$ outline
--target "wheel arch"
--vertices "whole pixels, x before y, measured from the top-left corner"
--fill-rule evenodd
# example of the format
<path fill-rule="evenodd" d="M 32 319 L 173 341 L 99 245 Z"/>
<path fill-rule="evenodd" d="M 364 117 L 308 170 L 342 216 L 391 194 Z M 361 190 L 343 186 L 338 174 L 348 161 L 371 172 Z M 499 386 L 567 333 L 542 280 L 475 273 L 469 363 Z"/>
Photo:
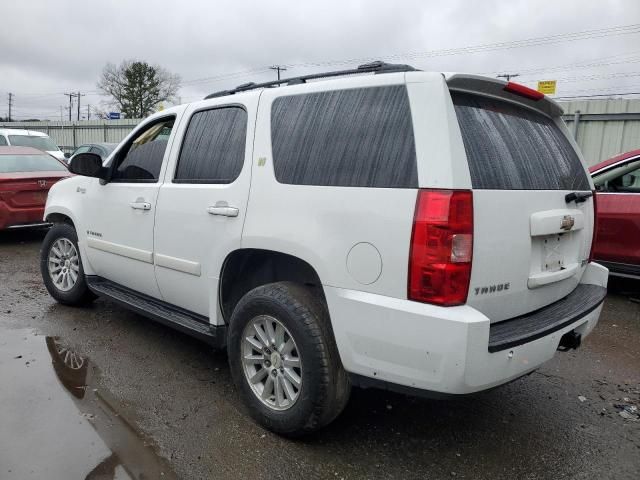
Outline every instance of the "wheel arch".
<path fill-rule="evenodd" d="M 245 248 L 232 251 L 227 256 L 221 269 L 218 293 L 219 306 L 225 323 L 227 324 L 235 307 L 241 298 L 249 291 L 259 286 L 280 281 L 290 281 L 302 284 L 316 289 L 324 301 L 325 297 L 321 280 L 315 268 L 305 260 L 293 255 L 273 250 L 250 248 Z"/>

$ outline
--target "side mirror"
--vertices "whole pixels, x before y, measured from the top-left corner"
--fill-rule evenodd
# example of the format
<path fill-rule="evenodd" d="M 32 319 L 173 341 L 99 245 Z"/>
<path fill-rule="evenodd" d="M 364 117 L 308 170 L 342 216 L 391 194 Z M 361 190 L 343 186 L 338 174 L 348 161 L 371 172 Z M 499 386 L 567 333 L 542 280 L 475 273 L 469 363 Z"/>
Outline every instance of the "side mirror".
<path fill-rule="evenodd" d="M 71 154 L 67 152 L 64 153 L 64 158 L 69 159 L 71 156 Z"/>
<path fill-rule="evenodd" d="M 99 178 L 104 180 L 107 177 L 108 169 L 103 166 L 101 157 L 94 153 L 80 153 L 73 157 L 69 165 L 69 171 L 72 173 L 83 176 Z"/>

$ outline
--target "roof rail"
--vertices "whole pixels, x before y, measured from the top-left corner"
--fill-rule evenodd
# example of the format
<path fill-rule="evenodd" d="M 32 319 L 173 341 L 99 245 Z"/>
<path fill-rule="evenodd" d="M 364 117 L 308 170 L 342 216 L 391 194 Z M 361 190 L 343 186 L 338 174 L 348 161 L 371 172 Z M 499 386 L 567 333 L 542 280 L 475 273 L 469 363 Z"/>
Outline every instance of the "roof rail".
<path fill-rule="evenodd" d="M 373 74 L 398 72 L 417 71 L 413 66 L 402 64 L 391 64 L 380 61 L 375 61 L 370 63 L 360 65 L 355 69 L 318 73 L 301 76 L 282 79 L 268 82 L 260 83 L 249 82 L 238 86 L 233 89 L 215 92 L 206 96 L 205 99 L 208 99 L 230 95 L 241 92 L 262 88 L 269 88 L 279 86 L 283 84 L 290 85 L 302 84 L 310 80 L 365 73 L 375 73 Z"/>

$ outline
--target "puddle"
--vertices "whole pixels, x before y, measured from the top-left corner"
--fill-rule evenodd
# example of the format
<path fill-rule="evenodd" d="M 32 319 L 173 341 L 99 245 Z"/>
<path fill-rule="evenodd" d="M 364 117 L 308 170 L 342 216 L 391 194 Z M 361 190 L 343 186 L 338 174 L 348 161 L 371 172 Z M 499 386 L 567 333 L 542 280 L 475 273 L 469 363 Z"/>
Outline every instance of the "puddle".
<path fill-rule="evenodd" d="M 143 436 L 125 417 L 123 410 L 111 394 L 100 386 L 98 369 L 87 358 L 76 353 L 56 337 L 39 336 L 28 330 L 2 330 L 0 332 L 0 478 L 4 480 L 43 479 L 173 479 L 177 478 L 166 460 L 156 454 L 151 440 Z"/>

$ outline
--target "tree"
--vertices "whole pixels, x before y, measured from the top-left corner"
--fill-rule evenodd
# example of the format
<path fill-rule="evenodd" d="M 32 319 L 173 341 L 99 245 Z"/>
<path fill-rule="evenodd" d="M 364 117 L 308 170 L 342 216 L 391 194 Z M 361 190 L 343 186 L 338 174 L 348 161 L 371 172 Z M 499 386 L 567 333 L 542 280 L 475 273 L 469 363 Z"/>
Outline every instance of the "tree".
<path fill-rule="evenodd" d="M 143 118 L 155 111 L 155 107 L 162 102 L 170 100 L 175 96 L 180 86 L 180 77 L 171 73 L 157 65 L 151 65 L 145 62 L 130 60 L 125 60 L 118 66 L 108 63 L 104 68 L 97 86 L 101 91 L 113 98 L 112 104 L 118 108 L 127 118 Z"/>

